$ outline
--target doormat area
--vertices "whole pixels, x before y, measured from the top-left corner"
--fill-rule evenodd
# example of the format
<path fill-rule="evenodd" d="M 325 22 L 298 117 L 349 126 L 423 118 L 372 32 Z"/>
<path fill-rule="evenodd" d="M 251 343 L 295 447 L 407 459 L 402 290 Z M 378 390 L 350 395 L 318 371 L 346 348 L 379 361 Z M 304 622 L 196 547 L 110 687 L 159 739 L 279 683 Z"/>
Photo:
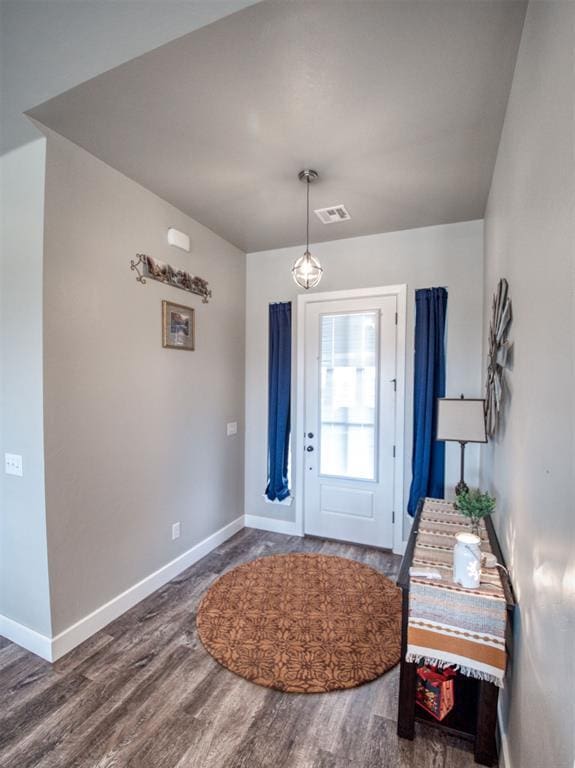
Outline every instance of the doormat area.
<path fill-rule="evenodd" d="M 400 655 L 401 615 L 401 592 L 391 580 L 369 566 L 345 558 L 313 554 L 290 554 L 264 557 L 235 568 L 218 579 L 207 592 L 198 610 L 197 625 L 200 638 L 207 651 L 222 665 L 240 676 L 260 685 L 288 692 L 315 693 L 355 687 L 378 677 L 398 663 Z"/>

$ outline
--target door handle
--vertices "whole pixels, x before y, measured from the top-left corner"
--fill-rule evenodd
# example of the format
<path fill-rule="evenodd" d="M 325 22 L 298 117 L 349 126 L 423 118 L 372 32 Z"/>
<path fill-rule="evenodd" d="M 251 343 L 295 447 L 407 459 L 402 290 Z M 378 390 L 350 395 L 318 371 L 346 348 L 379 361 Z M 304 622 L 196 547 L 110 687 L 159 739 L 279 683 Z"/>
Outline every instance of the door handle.
<path fill-rule="evenodd" d="M 313 452 L 314 449 L 313 446 L 309 445 L 311 446 L 307 446 L 306 449 L 307 452 Z"/>

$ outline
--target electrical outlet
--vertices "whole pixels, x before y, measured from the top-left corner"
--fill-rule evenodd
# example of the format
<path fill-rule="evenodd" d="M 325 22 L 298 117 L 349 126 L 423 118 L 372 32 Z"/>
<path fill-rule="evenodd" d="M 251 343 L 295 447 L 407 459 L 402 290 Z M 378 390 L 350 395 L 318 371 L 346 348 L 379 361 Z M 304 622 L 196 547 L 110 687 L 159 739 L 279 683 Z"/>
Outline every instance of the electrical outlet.
<path fill-rule="evenodd" d="M 231 436 L 237 434 L 238 428 L 237 422 L 231 422 L 227 424 L 227 436 Z"/>
<path fill-rule="evenodd" d="M 180 522 L 177 522 L 172 525 L 172 540 L 174 540 L 180 537 Z"/>
<path fill-rule="evenodd" d="M 11 475 L 19 476 L 23 476 L 22 456 L 13 454 L 5 453 L 5 473 Z"/>

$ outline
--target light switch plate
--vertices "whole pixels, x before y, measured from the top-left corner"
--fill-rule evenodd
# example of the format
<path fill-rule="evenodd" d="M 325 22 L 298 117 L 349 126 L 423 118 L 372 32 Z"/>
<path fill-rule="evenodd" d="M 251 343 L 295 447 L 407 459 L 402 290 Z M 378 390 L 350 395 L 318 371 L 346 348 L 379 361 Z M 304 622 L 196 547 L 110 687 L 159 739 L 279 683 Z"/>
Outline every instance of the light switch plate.
<path fill-rule="evenodd" d="M 11 475 L 19 476 L 23 476 L 22 456 L 20 455 L 5 453 L 5 473 Z"/>
<path fill-rule="evenodd" d="M 231 422 L 227 424 L 227 436 L 231 436 L 237 434 L 238 428 L 237 422 Z"/>
<path fill-rule="evenodd" d="M 180 537 L 180 522 L 177 522 L 172 525 L 172 540 L 174 540 Z"/>

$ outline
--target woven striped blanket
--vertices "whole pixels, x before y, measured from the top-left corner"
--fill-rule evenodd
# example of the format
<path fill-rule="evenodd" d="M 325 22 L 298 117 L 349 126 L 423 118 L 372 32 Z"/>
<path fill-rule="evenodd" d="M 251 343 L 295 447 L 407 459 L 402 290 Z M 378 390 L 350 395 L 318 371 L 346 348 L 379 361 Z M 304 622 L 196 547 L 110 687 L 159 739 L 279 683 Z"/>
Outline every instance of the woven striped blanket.
<path fill-rule="evenodd" d="M 416 539 L 412 566 L 437 569 L 443 576 L 440 582 L 410 576 L 408 635 L 406 661 L 422 662 L 440 667 L 454 665 L 463 674 L 491 682 L 502 688 L 506 664 L 505 634 L 507 617 L 505 596 L 498 569 L 482 570 L 480 586 L 476 589 L 465 589 L 452 581 L 453 550 L 456 532 L 471 530 L 470 522 L 456 510 L 451 502 L 426 498 L 421 514 L 419 528 Z M 487 531 L 482 521 L 480 531 L 482 552 L 491 552 Z"/>

